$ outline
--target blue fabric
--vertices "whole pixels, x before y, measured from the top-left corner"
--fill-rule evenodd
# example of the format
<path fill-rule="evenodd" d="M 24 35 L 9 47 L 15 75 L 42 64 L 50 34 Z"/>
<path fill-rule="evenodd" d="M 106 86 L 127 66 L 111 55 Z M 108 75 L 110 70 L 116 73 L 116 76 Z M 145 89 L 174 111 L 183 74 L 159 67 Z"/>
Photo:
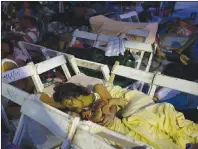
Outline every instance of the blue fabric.
<path fill-rule="evenodd" d="M 159 103 L 167 102 L 171 104 L 175 107 L 176 110 L 181 110 L 196 109 L 198 108 L 198 96 L 193 95 L 185 93 L 181 93 L 181 94 L 175 96 L 175 97 L 165 100 L 160 100 L 156 102 Z"/>
<path fill-rule="evenodd" d="M 21 8 L 17 14 L 17 18 L 21 19 L 22 18 L 23 18 L 25 14 L 25 10 L 28 8 L 22 8 L 22 10 Z M 35 15 L 34 14 L 34 11 L 31 9 L 30 8 L 31 16 Z"/>

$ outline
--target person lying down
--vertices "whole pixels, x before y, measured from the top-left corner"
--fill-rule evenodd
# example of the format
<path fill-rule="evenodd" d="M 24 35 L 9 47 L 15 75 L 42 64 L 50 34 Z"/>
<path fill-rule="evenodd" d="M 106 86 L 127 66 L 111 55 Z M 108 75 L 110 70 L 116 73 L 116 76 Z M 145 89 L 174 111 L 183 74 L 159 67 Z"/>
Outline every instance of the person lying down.
<path fill-rule="evenodd" d="M 106 87 L 100 84 L 96 84 L 90 93 L 87 88 L 71 83 L 57 85 L 54 90 L 53 98 L 44 93 L 40 93 L 40 97 L 41 101 L 61 110 L 65 110 L 66 109 L 74 113 L 76 113 L 84 120 L 89 120 L 104 126 L 112 130 L 134 138 L 137 140 L 144 142 L 152 146 L 157 149 L 185 149 L 187 144 L 194 144 L 198 143 L 198 125 L 190 121 L 185 119 L 182 113 L 176 111 L 172 105 L 168 103 L 164 103 L 154 104 L 151 98 L 141 92 L 134 90 L 130 90 L 122 89 L 121 87 L 108 85 Z"/>

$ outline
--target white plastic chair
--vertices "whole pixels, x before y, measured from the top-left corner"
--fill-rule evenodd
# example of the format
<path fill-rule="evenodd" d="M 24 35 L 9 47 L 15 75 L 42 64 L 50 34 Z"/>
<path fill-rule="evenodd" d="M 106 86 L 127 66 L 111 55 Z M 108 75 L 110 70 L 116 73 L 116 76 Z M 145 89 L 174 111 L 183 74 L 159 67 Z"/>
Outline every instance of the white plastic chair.
<path fill-rule="evenodd" d="M 145 43 L 141 43 L 133 41 L 124 41 L 124 45 L 126 49 L 130 50 L 130 52 L 140 52 L 140 56 L 138 57 L 136 61 L 137 65 L 136 64 L 136 69 L 140 69 L 143 59 L 145 52 L 149 52 L 150 54 L 147 65 L 145 69 L 145 71 L 149 72 L 152 62 L 153 57 L 156 50 L 157 45 L 149 44 Z M 114 37 L 113 36 L 109 36 L 107 35 L 90 33 L 77 30 L 75 30 L 74 34 L 73 32 L 73 37 L 71 42 L 70 45 L 71 46 L 74 44 L 77 38 L 81 38 L 90 40 L 94 41 L 94 43 L 93 47 L 95 47 L 101 49 L 101 50 L 106 51 L 106 48 L 108 47 L 101 46 L 101 44 L 104 45 L 108 43 L 110 38 Z M 137 30 L 132 30 L 128 32 L 127 31 L 127 35 L 135 35 L 139 36 L 146 37 L 149 35 L 149 32 L 145 30 L 141 30 L 135 29 Z M 143 82 L 140 82 L 140 91 L 142 91 L 144 84 Z M 107 30 L 113 30 L 110 28 L 104 28 Z M 125 17 L 129 15 L 124 16 Z"/>
<path fill-rule="evenodd" d="M 137 61 L 137 64 L 136 69 L 140 69 L 141 64 L 144 56 L 145 52 L 149 52 L 150 54 L 149 61 L 148 59 L 148 64 L 145 69 L 147 70 L 145 71 L 149 71 L 151 64 L 153 56 L 156 50 L 156 46 L 154 46 L 154 49 L 152 44 L 143 43 L 139 43 L 134 41 L 124 41 L 124 46 L 132 52 L 133 51 L 140 51 L 141 53 L 140 57 Z M 82 38 L 95 41 L 93 47 L 99 48 L 100 49 L 104 51 L 106 51 L 106 47 L 101 46 L 102 43 L 103 45 L 108 43 L 109 39 L 113 37 L 114 36 L 110 36 L 101 34 L 98 35 L 93 33 L 90 33 L 82 31 L 76 30 L 73 35 L 72 42 L 71 40 L 70 46 L 72 46 L 75 42 L 77 37 L 78 38 Z M 144 37 L 147 37 L 149 33 L 147 31 L 139 30 L 132 30 L 127 33 L 129 35 L 140 35 Z"/>
<path fill-rule="evenodd" d="M 8 83 L 14 82 L 28 77 L 31 77 L 36 88 L 37 92 L 42 92 L 44 89 L 44 87 L 39 76 L 39 74 L 43 74 L 42 73 L 57 67 L 60 66 L 61 66 L 66 77 L 68 79 L 71 77 L 70 73 L 66 65 L 66 61 L 64 56 L 62 55 L 63 56 L 58 56 L 49 60 L 39 63 L 35 65 L 32 62 L 30 63 L 26 66 L 19 68 L 15 69 L 2 73 L 2 78 Z M 5 109 L 9 100 L 10 99 L 6 97 L 2 98 L 5 100 L 4 105 L 2 105 L 2 109 L 3 119 L 7 128 L 12 131 L 13 131 L 14 128 L 12 127 L 11 129 L 12 123 L 9 123 L 9 121 L 5 112 Z"/>

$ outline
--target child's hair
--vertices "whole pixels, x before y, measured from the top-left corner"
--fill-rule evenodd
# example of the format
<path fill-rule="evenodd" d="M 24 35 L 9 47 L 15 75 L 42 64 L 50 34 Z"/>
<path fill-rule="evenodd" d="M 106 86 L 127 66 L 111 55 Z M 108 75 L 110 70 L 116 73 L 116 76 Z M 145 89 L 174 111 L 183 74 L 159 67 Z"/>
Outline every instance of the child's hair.
<path fill-rule="evenodd" d="M 9 53 L 7 54 L 12 55 L 14 52 L 14 48 L 12 42 L 8 39 L 2 39 L 1 43 L 3 44 L 4 43 L 8 45 L 9 47 Z"/>
<path fill-rule="evenodd" d="M 88 88 L 86 88 L 82 86 L 71 83 L 64 83 L 66 84 L 61 84 L 57 85 L 54 89 L 55 93 L 54 92 L 53 97 L 56 102 L 60 102 L 60 104 L 63 100 L 64 99 L 69 99 L 76 98 L 82 95 L 84 95 L 85 96 L 90 94 L 87 89 Z"/>

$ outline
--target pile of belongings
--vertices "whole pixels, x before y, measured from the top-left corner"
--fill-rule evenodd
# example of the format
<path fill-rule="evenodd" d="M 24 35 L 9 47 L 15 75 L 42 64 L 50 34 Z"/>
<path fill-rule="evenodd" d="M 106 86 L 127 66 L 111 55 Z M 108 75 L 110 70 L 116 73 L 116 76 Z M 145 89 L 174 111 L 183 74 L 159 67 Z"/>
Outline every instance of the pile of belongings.
<path fill-rule="evenodd" d="M 196 32 L 196 28 L 188 22 L 183 20 L 177 20 L 173 19 L 162 23 L 161 26 L 161 27 L 158 33 L 157 41 L 159 46 L 158 47 L 157 52 L 158 56 L 167 58 L 170 61 L 182 62 L 183 64 L 187 65 L 190 61 L 189 55 L 191 57 L 188 53 L 191 51 L 192 46 L 196 39 L 196 34 L 193 33 Z"/>

